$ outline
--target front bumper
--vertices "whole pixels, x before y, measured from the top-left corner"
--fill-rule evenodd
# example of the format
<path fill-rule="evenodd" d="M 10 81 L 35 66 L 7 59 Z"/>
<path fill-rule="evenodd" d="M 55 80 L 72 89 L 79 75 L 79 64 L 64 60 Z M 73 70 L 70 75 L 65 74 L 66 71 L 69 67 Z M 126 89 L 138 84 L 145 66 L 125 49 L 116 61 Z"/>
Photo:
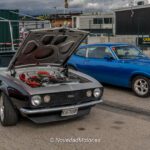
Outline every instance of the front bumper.
<path fill-rule="evenodd" d="M 49 108 L 39 109 L 35 109 L 33 110 L 24 108 L 20 108 L 20 112 L 24 115 L 28 115 L 41 114 L 48 113 L 57 112 L 68 109 L 79 108 L 91 107 L 95 105 L 103 102 L 103 100 L 97 100 L 99 101 L 94 101 L 90 102 L 77 105 L 67 106 L 61 107 Z"/>

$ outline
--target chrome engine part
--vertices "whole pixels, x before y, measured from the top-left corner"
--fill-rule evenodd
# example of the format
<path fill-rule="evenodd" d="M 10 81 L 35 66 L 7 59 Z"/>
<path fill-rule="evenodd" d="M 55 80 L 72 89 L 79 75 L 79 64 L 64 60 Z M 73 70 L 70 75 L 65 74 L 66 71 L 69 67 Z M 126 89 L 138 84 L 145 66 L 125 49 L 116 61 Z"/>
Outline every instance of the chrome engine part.
<path fill-rule="evenodd" d="M 46 87 L 54 84 L 69 83 L 78 83 L 80 82 L 76 79 L 73 79 L 73 77 L 68 75 L 68 70 L 66 68 L 62 69 L 62 68 L 55 69 L 51 68 L 51 69 L 47 71 L 48 70 L 40 70 L 32 71 L 22 72 L 18 74 L 19 81 L 20 80 L 22 81 L 31 87 L 35 88 L 38 87 L 44 87 L 42 86 Z"/>

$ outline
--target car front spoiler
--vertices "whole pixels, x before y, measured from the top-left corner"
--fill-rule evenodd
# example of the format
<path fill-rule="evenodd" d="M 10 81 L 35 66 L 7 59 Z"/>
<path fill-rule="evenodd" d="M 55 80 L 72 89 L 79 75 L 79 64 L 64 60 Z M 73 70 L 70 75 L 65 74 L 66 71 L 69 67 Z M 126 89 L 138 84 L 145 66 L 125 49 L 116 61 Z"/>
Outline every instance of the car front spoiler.
<path fill-rule="evenodd" d="M 97 100 L 99 101 L 94 101 L 90 102 L 77 105 L 68 106 L 64 107 L 66 106 L 62 107 L 50 108 L 40 109 L 36 109 L 34 110 L 22 108 L 20 110 L 21 113 L 26 115 L 39 114 L 45 113 L 54 112 L 60 111 L 68 109 L 82 108 L 86 107 L 93 106 L 95 105 L 103 102 L 103 100 Z"/>

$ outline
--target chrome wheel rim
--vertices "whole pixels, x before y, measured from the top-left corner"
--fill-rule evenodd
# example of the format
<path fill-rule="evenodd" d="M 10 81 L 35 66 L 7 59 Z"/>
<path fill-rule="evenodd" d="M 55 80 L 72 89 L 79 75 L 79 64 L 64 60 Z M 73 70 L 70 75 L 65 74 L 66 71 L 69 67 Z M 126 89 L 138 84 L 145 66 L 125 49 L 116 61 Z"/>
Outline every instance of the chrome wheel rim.
<path fill-rule="evenodd" d="M 2 122 L 4 119 L 4 105 L 2 96 L 0 96 L 0 118 Z"/>
<path fill-rule="evenodd" d="M 146 80 L 142 79 L 137 79 L 134 84 L 134 89 L 137 94 L 142 96 L 148 93 L 149 91 L 149 86 Z"/>

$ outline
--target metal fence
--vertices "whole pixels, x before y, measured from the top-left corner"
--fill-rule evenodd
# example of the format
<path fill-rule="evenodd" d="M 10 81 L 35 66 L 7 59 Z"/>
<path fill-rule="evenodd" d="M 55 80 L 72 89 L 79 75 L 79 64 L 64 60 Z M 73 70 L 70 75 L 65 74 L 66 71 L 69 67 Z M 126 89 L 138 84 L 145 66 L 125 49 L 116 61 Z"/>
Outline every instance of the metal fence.
<path fill-rule="evenodd" d="M 27 35 L 30 30 L 39 29 L 47 28 L 51 28 L 51 26 L 50 21 L 19 21 L 3 19 L 4 20 L 0 20 L 0 53 L 4 53 L 16 51 L 24 39 Z"/>

